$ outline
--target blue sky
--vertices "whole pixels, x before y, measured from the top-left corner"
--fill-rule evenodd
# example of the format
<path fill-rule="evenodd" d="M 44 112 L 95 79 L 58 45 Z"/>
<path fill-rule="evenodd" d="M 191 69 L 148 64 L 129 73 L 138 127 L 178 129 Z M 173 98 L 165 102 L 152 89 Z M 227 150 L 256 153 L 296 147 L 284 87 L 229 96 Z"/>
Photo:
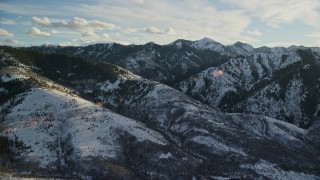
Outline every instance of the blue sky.
<path fill-rule="evenodd" d="M 47 44 L 64 46 L 69 45 L 77 46 L 98 43 L 118 42 L 124 44 L 143 44 L 151 41 L 160 44 L 167 44 L 179 39 L 197 40 L 207 37 L 226 45 L 239 41 L 251 44 L 255 47 L 265 46 L 288 46 L 293 45 L 320 46 L 320 0 L 314 0 L 124 0 L 54 0 L 1 0 L 0 5 L 0 41 L 1 45 L 27 46 Z"/>

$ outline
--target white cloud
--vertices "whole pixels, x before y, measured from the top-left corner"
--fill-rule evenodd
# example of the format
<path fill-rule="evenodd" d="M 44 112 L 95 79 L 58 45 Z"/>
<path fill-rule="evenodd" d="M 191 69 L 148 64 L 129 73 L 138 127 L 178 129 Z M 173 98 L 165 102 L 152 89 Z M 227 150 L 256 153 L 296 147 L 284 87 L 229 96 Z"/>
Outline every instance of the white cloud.
<path fill-rule="evenodd" d="M 139 30 L 140 29 L 132 28 L 127 28 L 121 31 L 126 34 L 134 33 L 137 33 Z"/>
<path fill-rule="evenodd" d="M 151 40 L 160 44 L 164 44 L 169 43 L 179 38 L 194 40 L 208 37 L 223 43 L 232 43 L 238 40 L 246 32 L 248 27 L 251 23 L 252 19 L 246 11 L 234 9 L 230 10 L 218 10 L 211 1 L 205 0 L 197 0 L 175 1 L 166 0 L 158 1 L 145 1 L 141 4 L 137 6 L 127 3 L 111 0 L 107 2 L 102 0 L 99 0 L 97 4 L 78 5 L 74 8 L 70 9 L 71 12 L 90 15 L 95 12 L 94 17 L 103 19 L 103 18 L 107 17 L 121 26 L 123 26 L 136 30 L 122 30 L 121 38 L 127 37 L 128 38 L 132 35 L 128 33 L 135 32 L 133 36 L 138 36 L 141 38 L 131 41 L 139 44 L 148 42 Z M 163 34 L 170 35 L 165 38 L 156 34 Z M 166 29 L 162 27 L 172 27 Z M 210 32 L 206 31 L 211 28 Z"/>
<path fill-rule="evenodd" d="M 251 36 L 259 37 L 263 34 L 257 29 L 253 29 L 255 30 L 250 30 L 246 31 L 247 34 Z"/>
<path fill-rule="evenodd" d="M 102 36 L 104 40 L 106 40 L 110 39 L 110 37 L 107 33 L 103 33 Z"/>
<path fill-rule="evenodd" d="M 96 20 L 88 21 L 85 19 L 77 17 L 75 17 L 68 21 L 52 21 L 48 18 L 46 17 L 40 18 L 36 17 L 32 17 L 31 22 L 37 25 L 39 25 L 44 27 L 55 28 L 67 28 L 72 30 L 81 31 L 92 31 L 90 32 L 97 30 L 111 30 L 116 28 L 116 25 L 111 23 L 107 23 Z"/>
<path fill-rule="evenodd" d="M 82 42 L 85 43 L 90 43 L 97 42 L 99 39 L 99 37 L 96 33 L 92 32 L 83 32 L 82 34 L 81 32 L 82 38 L 78 39 Z"/>
<path fill-rule="evenodd" d="M 48 37 L 52 36 L 52 34 L 47 32 L 43 32 L 37 28 L 35 27 L 33 27 L 26 32 L 27 35 L 35 37 L 35 36 L 42 37 Z"/>
<path fill-rule="evenodd" d="M 91 36 L 97 37 L 97 34 L 93 32 L 83 32 L 82 35 L 84 37 L 93 37 Z"/>
<path fill-rule="evenodd" d="M 130 45 L 131 43 L 126 41 L 118 40 L 113 42 L 124 45 Z"/>
<path fill-rule="evenodd" d="M 10 19 L 4 18 L 0 18 L 0 24 L 8 25 L 12 25 L 17 23 L 16 22 Z"/>
<path fill-rule="evenodd" d="M 253 16 L 258 18 L 272 27 L 277 28 L 284 24 L 290 24 L 296 21 L 299 21 L 308 25 L 313 26 L 320 27 L 320 24 L 316 22 L 320 22 L 320 0 L 240 0 L 242 1 L 236 0 L 219 0 L 221 1 L 230 3 L 239 7 L 247 11 Z"/>
<path fill-rule="evenodd" d="M 6 39 L 4 42 L 7 44 L 16 45 L 21 44 L 21 42 L 17 40 L 13 39 Z"/>
<path fill-rule="evenodd" d="M 0 17 L 0 23 L 14 23 L 10 19 L 15 20 L 17 26 L 22 25 L 18 28 L 27 28 L 36 27 L 53 35 L 52 28 L 59 31 L 59 38 L 66 38 L 62 41 L 70 41 L 77 38 L 78 44 L 80 38 L 85 39 L 78 32 L 94 32 L 102 39 L 104 31 L 112 37 L 108 40 L 117 41 L 127 41 L 131 43 L 142 44 L 151 41 L 161 44 L 165 44 L 181 38 L 192 40 L 200 39 L 204 37 L 208 37 L 224 44 L 230 44 L 239 40 L 258 45 L 263 45 L 264 42 L 258 43 L 254 43 L 264 40 L 269 42 L 276 41 L 285 41 L 290 37 L 295 39 L 292 41 L 302 42 L 306 44 L 314 41 L 313 45 L 318 45 L 319 38 L 316 36 L 302 36 L 310 32 L 310 26 L 314 26 L 312 30 L 319 33 L 320 21 L 320 0 L 218 0 L 214 1 L 208 0 L 189 0 L 181 1 L 163 0 L 159 1 L 143 0 L 129 0 L 125 1 L 111 0 L 95 0 L 91 1 L 71 2 L 66 3 L 61 1 L 54 3 L 50 6 L 32 1 L 27 3 L 0 2 L 0 6 L 5 14 Z M 29 25 L 24 23 L 25 19 L 29 17 L 31 13 L 34 16 L 28 20 Z M 278 33 L 289 32 L 284 35 Z M 66 19 L 61 19 L 61 17 L 69 17 Z M 268 28 L 272 30 L 269 33 Z M 18 19 L 18 15 L 22 16 Z"/>
<path fill-rule="evenodd" d="M 145 29 L 145 31 L 149 33 L 158 34 L 163 34 L 172 35 L 176 35 L 176 33 L 173 28 L 170 27 L 166 29 L 162 30 L 159 29 L 153 26 L 151 26 Z"/>
<path fill-rule="evenodd" d="M 157 34 L 161 34 L 161 33 L 160 29 L 157 28 L 153 26 L 151 26 L 147 28 L 146 27 L 145 31 L 151 33 Z"/>
<path fill-rule="evenodd" d="M 255 43 L 260 43 L 261 41 L 255 37 L 250 37 L 252 36 L 243 35 L 245 36 L 239 37 L 237 41 L 238 41 L 242 42 L 247 43 L 254 46 L 252 43 L 257 44 Z"/>
<path fill-rule="evenodd" d="M 319 39 L 320 39 L 320 33 L 311 33 L 313 34 L 307 34 L 303 36 L 314 38 Z"/>
<path fill-rule="evenodd" d="M 174 29 L 170 27 L 164 30 L 164 34 L 172 35 L 176 35 L 177 34 L 174 30 Z"/>
<path fill-rule="evenodd" d="M 112 32 L 112 36 L 120 36 L 122 34 L 118 32 L 114 32 L 113 34 Z"/>
<path fill-rule="evenodd" d="M 60 16 L 62 13 L 62 12 L 57 10 L 56 8 L 52 8 L 51 6 L 42 6 L 44 5 L 43 3 L 31 4 L 31 2 L 25 3 L 25 4 L 22 2 L 18 4 L 14 4 L 10 5 L 9 3 L 4 3 L 4 1 L 0 1 L 0 7 L 1 11 L 8 12 L 11 14 L 15 14 L 27 16 L 30 16 L 30 14 L 39 15 L 55 15 Z M 63 9 L 65 10 L 63 13 L 63 14 L 67 14 L 68 13 L 67 9 Z M 64 8 L 59 6 L 60 10 Z"/>
<path fill-rule="evenodd" d="M 144 0 L 131 0 L 135 3 L 142 4 L 144 3 Z"/>
<path fill-rule="evenodd" d="M 3 36 L 8 36 L 10 37 L 15 36 L 13 34 L 5 30 L 0 28 L 0 37 Z"/>
<path fill-rule="evenodd" d="M 81 43 L 90 44 L 88 43 L 104 42 L 110 39 L 110 36 L 106 33 L 104 33 L 100 36 L 94 32 L 84 32 L 80 34 L 82 35 L 80 39 L 78 39 Z"/>
<path fill-rule="evenodd" d="M 51 30 L 50 33 L 53 34 L 58 34 L 60 32 L 56 30 Z"/>
<path fill-rule="evenodd" d="M 59 45 L 57 46 L 72 46 L 73 44 L 69 42 L 62 42 L 57 44 Z"/>
<path fill-rule="evenodd" d="M 36 17 L 32 17 L 31 21 L 33 22 L 31 23 L 38 24 L 44 26 L 51 26 L 52 25 L 50 20 L 48 20 L 50 19 L 46 17 L 40 18 Z"/>

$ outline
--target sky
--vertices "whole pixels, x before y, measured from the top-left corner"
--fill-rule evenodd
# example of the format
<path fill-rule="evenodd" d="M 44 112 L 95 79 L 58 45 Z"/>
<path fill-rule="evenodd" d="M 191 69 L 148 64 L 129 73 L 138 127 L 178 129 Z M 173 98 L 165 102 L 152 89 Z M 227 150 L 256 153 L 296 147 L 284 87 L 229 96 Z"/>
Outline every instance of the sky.
<path fill-rule="evenodd" d="M 272 47 L 279 46 L 301 45 L 306 46 L 320 46 L 320 0 L 53 0 L 0 0 L 0 44 L 14 46 L 58 45 L 63 46 L 84 46 L 89 44 L 100 43 L 141 44 L 152 42 L 159 44 L 168 44 L 178 39 L 197 40 L 206 37 L 226 45 L 232 44 L 238 41 L 250 44 L 255 47 L 268 46 Z"/>

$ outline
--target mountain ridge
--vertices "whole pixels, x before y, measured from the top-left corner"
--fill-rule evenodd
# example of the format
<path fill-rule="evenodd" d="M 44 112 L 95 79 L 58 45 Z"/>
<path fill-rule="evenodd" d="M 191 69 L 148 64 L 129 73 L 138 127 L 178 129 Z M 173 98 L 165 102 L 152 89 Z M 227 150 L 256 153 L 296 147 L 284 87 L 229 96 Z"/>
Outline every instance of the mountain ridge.
<path fill-rule="evenodd" d="M 179 39 L 171 43 L 165 45 L 161 45 L 151 42 L 141 45 L 123 45 L 115 43 L 103 44 L 95 44 L 82 47 L 69 47 L 47 46 L 40 46 L 25 48 L 46 53 L 63 54 L 108 62 L 125 68 L 143 77 L 161 82 L 170 85 L 172 85 L 187 78 L 193 74 L 213 66 L 218 66 L 226 62 L 228 59 L 239 56 L 248 56 L 257 53 L 273 54 L 294 52 L 300 49 L 306 50 L 309 49 L 320 52 L 320 48 L 313 47 L 291 46 L 287 48 L 281 47 L 277 47 L 271 48 L 263 46 L 264 47 L 254 48 L 250 45 L 242 42 L 237 42 L 231 45 L 225 45 L 208 38 L 204 38 L 199 40 L 193 41 Z"/>
<path fill-rule="evenodd" d="M 289 105 L 285 102 L 276 101 L 265 98 L 265 103 L 252 103 L 254 97 L 249 94 L 259 92 L 266 82 L 272 83 L 270 78 L 275 72 L 280 79 L 287 87 L 287 83 L 283 79 L 287 73 L 287 69 L 279 66 L 286 66 L 287 56 L 292 58 L 299 59 L 300 55 L 296 52 L 306 52 L 311 51 L 315 59 L 319 59 L 320 48 L 313 47 L 291 46 L 287 48 L 281 47 L 270 48 L 266 47 L 254 48 L 250 45 L 242 42 L 237 42 L 232 45 L 224 45 L 208 38 L 204 38 L 200 40 L 192 41 L 180 39 L 169 44 L 161 46 L 154 43 L 148 43 L 144 45 L 135 45 L 123 46 L 118 44 L 94 45 L 84 47 L 76 49 L 60 48 L 39 49 L 39 47 L 30 49 L 50 53 L 63 53 L 74 56 L 81 56 L 108 62 L 125 68 L 145 78 L 161 82 L 176 88 L 186 93 L 186 87 L 179 87 L 176 84 L 192 79 L 192 82 L 196 82 L 198 78 L 197 74 L 207 69 L 214 71 L 215 67 L 221 67 L 216 72 L 222 73 L 225 71 L 234 71 L 230 74 L 226 73 L 221 77 L 228 76 L 236 76 L 222 79 L 231 79 L 242 83 L 230 86 L 226 85 L 225 89 L 230 88 L 227 94 L 217 91 L 215 95 L 211 94 L 218 89 L 211 89 L 212 92 L 187 93 L 191 96 L 214 107 L 220 108 L 227 112 L 240 112 L 266 115 L 278 119 L 284 120 L 305 128 L 311 125 L 318 115 L 314 116 L 316 106 L 314 101 L 310 104 L 298 105 L 306 101 L 301 100 L 295 105 Z M 258 99 L 262 100 L 262 96 L 272 96 L 285 100 L 279 95 L 260 93 Z M 222 105 L 217 102 L 213 103 L 212 98 L 216 98 L 217 94 L 222 101 Z M 285 94 L 281 92 L 287 89 L 283 86 L 281 90 L 276 90 L 276 94 Z M 228 65 L 228 61 L 238 59 L 236 64 Z M 272 101 L 279 109 L 272 109 Z M 293 73 L 299 74 L 300 70 L 297 67 Z M 237 104 L 236 107 L 231 108 L 229 104 Z M 239 97 L 242 97 L 243 101 L 250 101 L 241 103 Z M 317 97 L 317 92 L 312 90 L 313 94 Z M 252 90 L 245 86 L 254 86 Z M 246 60 L 252 57 L 256 60 Z M 308 67 L 307 63 L 301 66 Z M 203 83 L 201 79 L 197 84 Z M 293 112 L 289 109 L 294 109 L 297 111 Z M 256 83 L 249 81 L 256 80 Z M 314 69 L 312 73 L 317 73 Z M 208 96 L 202 98 L 198 96 Z M 309 100 L 305 102 L 310 102 L 313 100 Z M 305 107 L 310 109 L 302 109 Z M 307 113 L 300 113 L 303 111 Z"/>
<path fill-rule="evenodd" d="M 287 123 L 263 116 L 240 114 L 229 114 L 223 113 L 189 97 L 182 93 L 166 85 L 137 76 L 128 71 L 113 65 L 60 55 L 50 55 L 12 49 L 4 49 L 6 54 L 1 56 L 1 80 L 1 93 L 10 97 L 1 106 L 1 135 L 7 137 L 14 145 L 9 148 L 11 152 L 19 154 L 10 161 L 5 161 L 9 166 L 17 171 L 21 169 L 27 171 L 32 167 L 31 174 L 51 177 L 52 173 L 79 178 L 91 177 L 120 178 L 164 178 L 168 179 L 187 178 L 213 178 L 217 177 L 234 178 L 304 178 L 317 179 L 319 166 L 318 159 L 320 155 L 316 139 L 319 139 L 318 126 L 314 125 L 310 130 L 302 129 Z M 50 168 L 45 169 L 33 162 L 41 161 L 35 152 L 36 148 L 45 153 L 42 157 L 50 159 Z M 7 94 L 11 89 L 10 83 L 16 84 L 15 89 L 21 88 L 23 92 L 17 92 L 13 94 Z M 44 138 L 37 145 L 36 138 L 28 138 L 27 134 Z M 104 151 L 109 149 L 117 154 L 115 158 Z M 94 74 L 90 71 L 91 67 L 100 67 Z M 33 78 L 22 72 L 35 74 Z M 85 96 L 93 102 L 85 100 L 80 96 Z M 3 71 L 8 69 L 13 69 L 16 71 Z M 16 162 L 24 162 L 23 166 Z M 103 107 L 109 107 L 113 112 Z M 67 167 L 65 172 L 62 167 Z M 64 113 L 56 113 L 57 110 Z M 84 142 L 90 142 L 91 146 Z M 79 138 L 91 135 L 86 138 Z M 77 135 L 79 139 L 72 134 Z"/>
<path fill-rule="evenodd" d="M 295 52 L 279 54 L 256 54 L 244 57 L 233 58 L 223 65 L 219 67 L 212 67 L 177 84 L 175 87 L 180 90 L 203 102 L 206 102 L 213 107 L 218 107 L 228 112 L 242 112 L 252 114 L 263 114 L 278 119 L 282 119 L 303 127 L 307 127 L 311 125 L 314 120 L 310 120 L 317 117 L 317 108 L 320 101 L 318 96 L 319 88 L 317 81 L 319 80 L 319 54 L 310 50 L 299 50 Z M 213 77 L 211 73 L 219 70 L 224 73 L 219 77 Z M 299 100 L 295 103 L 291 103 L 285 110 L 285 102 Z M 289 97 L 289 91 L 298 92 L 295 96 Z M 290 82 L 294 83 L 297 79 L 300 85 L 290 85 Z M 288 111 L 295 117 L 285 117 Z M 313 108 L 308 110 L 304 107 Z"/>

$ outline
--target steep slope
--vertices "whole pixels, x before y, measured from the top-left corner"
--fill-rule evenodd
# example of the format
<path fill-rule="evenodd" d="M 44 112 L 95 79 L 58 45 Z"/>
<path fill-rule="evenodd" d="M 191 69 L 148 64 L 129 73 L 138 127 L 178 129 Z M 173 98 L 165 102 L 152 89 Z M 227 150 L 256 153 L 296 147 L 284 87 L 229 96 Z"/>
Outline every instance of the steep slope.
<path fill-rule="evenodd" d="M 127 160 L 139 157 L 139 153 L 135 154 L 135 147 L 139 147 L 138 151 L 147 159 L 145 166 L 135 167 L 142 173 L 153 172 L 147 168 L 154 169 L 158 167 L 159 171 L 165 172 L 166 167 L 158 166 L 156 159 L 163 154 L 174 154 L 183 158 L 188 158 L 184 153 L 170 146 L 163 136 L 158 133 L 131 119 L 126 118 L 105 109 L 100 108 L 93 104 L 80 98 L 65 94 L 55 90 L 33 88 L 28 92 L 15 97 L 22 101 L 11 109 L 5 104 L 2 108 L 11 111 L 5 115 L 5 118 L 0 125 L 7 127 L 0 130 L 15 144 L 11 150 L 14 155 L 14 161 L 21 161 L 26 163 L 27 168 L 46 168 L 45 171 L 56 173 L 64 173 L 76 171 L 79 175 L 88 175 L 91 168 L 98 168 L 90 175 L 107 175 L 108 171 L 112 170 L 110 166 L 114 163 L 119 165 L 125 172 L 139 175 L 138 171 L 134 173 L 129 168 L 133 168 Z M 124 149 L 129 145 L 132 152 L 128 155 Z M 172 162 L 166 165 L 173 164 L 177 167 L 179 163 Z M 175 169 L 183 173 L 182 167 Z M 41 100 L 34 100 L 40 96 Z M 100 169 L 103 168 L 102 164 L 105 164 L 105 169 Z M 127 142 L 131 137 L 132 141 Z M 22 164 L 19 168 L 23 168 Z M 83 172 L 78 170 L 83 169 Z M 122 174 L 115 174 L 119 176 Z"/>
<path fill-rule="evenodd" d="M 49 87 L 54 89 L 34 88 L 24 93 L 18 92 L 10 96 L 1 107 L 3 114 L 1 124 L 1 135 L 7 137 L 14 143 L 16 138 L 12 133 L 16 133 L 18 138 L 10 149 L 21 154 L 12 157 L 17 157 L 20 161 L 13 161 L 11 167 L 22 167 L 29 171 L 33 168 L 38 172 L 55 174 L 59 172 L 62 176 L 83 177 L 98 175 L 99 176 L 122 178 L 155 178 L 176 179 L 197 178 L 201 179 L 216 178 L 237 178 L 254 179 L 259 178 L 316 179 L 320 176 L 318 132 L 319 126 L 314 125 L 311 130 L 305 130 L 284 122 L 263 116 L 239 114 L 224 114 L 199 102 L 176 90 L 160 83 L 144 79 L 127 71 L 109 64 L 98 62 L 91 62 L 65 56 L 47 55 L 6 48 L 4 52 L 11 55 L 1 59 L 2 71 L 9 75 L 1 74 L 3 92 L 8 91 L 7 82 L 20 81 L 29 86 Z M 73 94 L 72 90 L 81 95 L 126 116 L 122 116 L 100 107 Z M 30 148 L 41 149 L 40 154 L 32 152 Z M 42 156 L 44 164 L 31 163 L 39 161 Z M 54 83 L 52 80 L 68 86 L 68 88 Z M 88 70 L 97 66 L 96 72 Z M 12 128 L 6 133 L 4 128 Z M 24 78 L 15 78 L 21 74 Z M 51 166 L 41 170 L 47 164 Z M 43 138 L 29 138 L 34 136 Z M 43 145 L 38 145 L 36 141 Z"/>
<path fill-rule="evenodd" d="M 218 175 L 224 177 L 242 178 L 259 177 L 262 172 L 257 172 L 261 164 L 265 165 L 268 172 L 272 174 L 270 171 L 275 163 L 281 170 L 275 170 L 284 174 L 289 177 L 294 177 L 283 170 L 287 170 L 299 165 L 302 162 L 306 162 L 303 156 L 314 157 L 319 157 L 319 151 L 316 144 L 309 137 L 309 131 L 300 129 L 292 125 L 277 120 L 262 116 L 252 116 L 241 114 L 227 114 L 219 113 L 179 93 L 175 90 L 169 87 L 157 83 L 139 79 L 133 84 L 132 81 L 123 79 L 120 83 L 107 83 L 103 87 L 126 87 L 126 95 L 122 96 L 123 88 L 113 89 L 108 88 L 101 90 L 105 92 L 100 94 L 98 98 L 107 104 L 110 104 L 121 111 L 126 116 L 141 120 L 149 127 L 167 135 L 169 139 L 182 149 L 201 158 L 205 162 L 200 166 L 204 173 L 214 176 Z M 309 165 L 302 163 L 305 169 L 313 167 L 312 163 Z M 286 156 L 286 161 L 281 160 L 283 156 Z M 294 174 L 301 178 L 301 174 Z M 254 169 L 253 175 L 250 168 Z"/>
<path fill-rule="evenodd" d="M 288 53 L 266 54 L 256 54 L 246 57 L 233 58 L 226 63 L 219 67 L 212 67 L 188 79 L 177 84 L 176 88 L 189 95 L 208 104 L 212 107 L 217 107 L 226 112 L 241 112 L 251 114 L 260 114 L 283 120 L 297 125 L 303 127 L 308 127 L 319 117 L 320 91 L 319 83 L 320 81 L 320 74 L 319 56 L 315 51 L 307 50 L 297 50 L 299 51 Z"/>
<path fill-rule="evenodd" d="M 12 67 L 2 67 L 0 86 L 8 100 L 0 105 L 1 113 L 0 130 L 2 138 L 6 137 L 9 142 L 8 146 L 10 150 L 6 155 L 1 156 L 0 160 L 9 167 L 26 172 L 30 171 L 35 175 L 61 177 L 83 178 L 87 177 L 98 178 L 149 178 L 154 177 L 173 178 L 170 172 L 177 171 L 176 176 L 184 177 L 191 169 L 195 169 L 199 161 L 177 148 L 165 139 L 162 135 L 134 120 L 122 116 L 72 94 L 70 90 L 32 72 L 26 72 L 27 66 L 23 68 Z M 8 94 L 13 83 L 16 90 L 20 88 L 20 92 Z M 20 62 L 10 57 L 10 62 Z M 38 86 L 36 89 L 31 86 Z"/>

